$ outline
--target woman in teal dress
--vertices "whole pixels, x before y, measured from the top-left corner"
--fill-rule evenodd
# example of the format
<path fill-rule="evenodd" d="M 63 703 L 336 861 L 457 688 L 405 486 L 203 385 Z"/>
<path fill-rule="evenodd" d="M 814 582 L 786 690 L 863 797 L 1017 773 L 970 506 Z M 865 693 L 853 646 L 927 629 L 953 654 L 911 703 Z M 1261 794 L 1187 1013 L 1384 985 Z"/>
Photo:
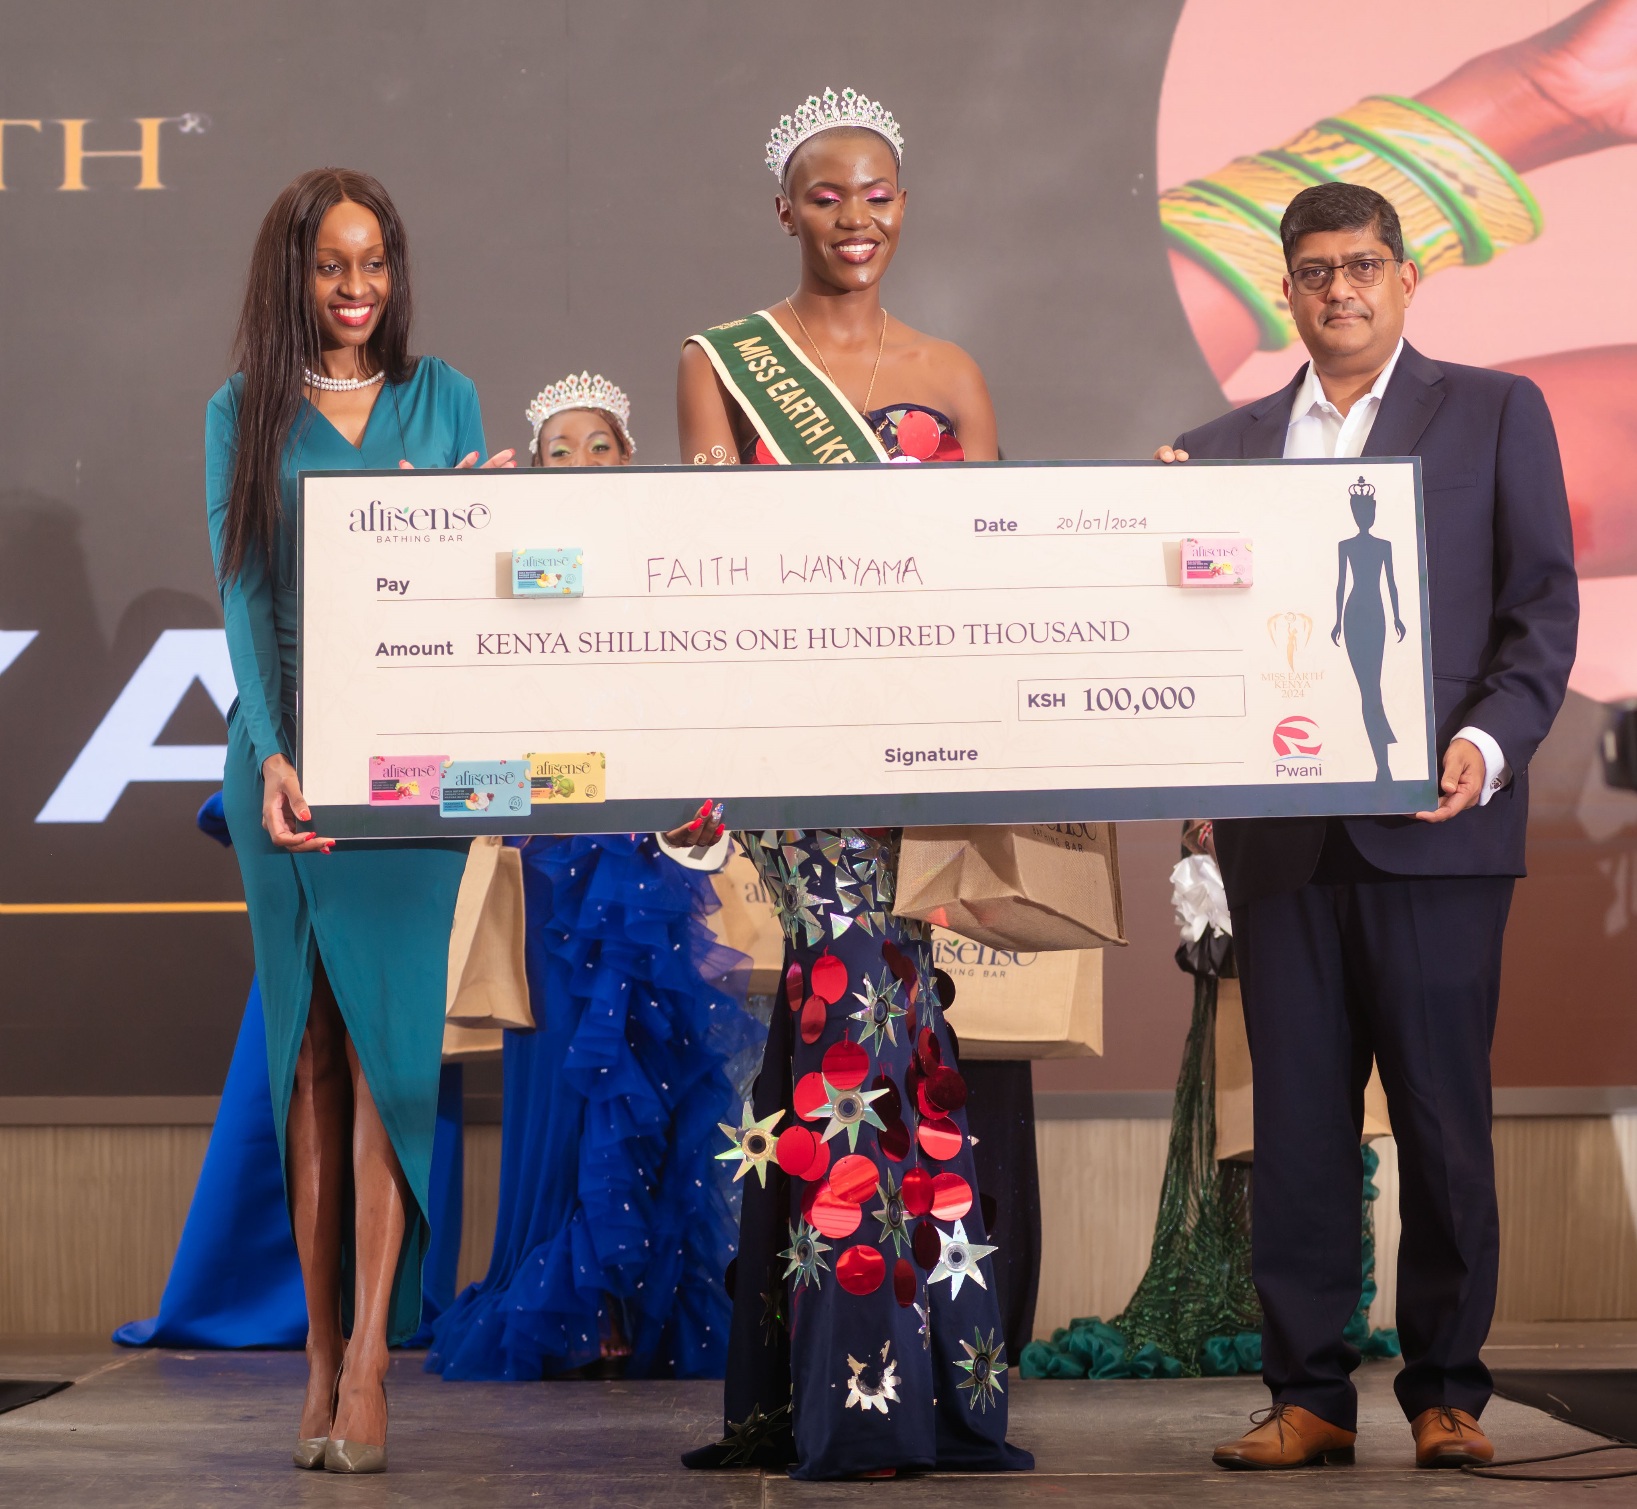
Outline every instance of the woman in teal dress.
<path fill-rule="evenodd" d="M 408 355 L 411 306 L 403 226 L 384 188 L 366 175 L 326 168 L 300 176 L 274 202 L 257 237 L 237 339 L 238 371 L 210 400 L 205 427 L 208 519 L 238 697 L 231 711 L 223 800 L 247 898 L 266 1022 L 270 1085 L 308 1313 L 308 1382 L 295 1456 L 297 1466 L 343 1472 L 385 1470 L 387 1349 L 418 1326 L 450 936 L 466 841 L 340 844 L 314 833 L 294 768 L 297 608 L 294 508 L 300 471 L 475 465 L 485 448 L 477 395 L 471 381 L 435 358 Z M 485 465 L 510 465 L 509 450 Z"/>

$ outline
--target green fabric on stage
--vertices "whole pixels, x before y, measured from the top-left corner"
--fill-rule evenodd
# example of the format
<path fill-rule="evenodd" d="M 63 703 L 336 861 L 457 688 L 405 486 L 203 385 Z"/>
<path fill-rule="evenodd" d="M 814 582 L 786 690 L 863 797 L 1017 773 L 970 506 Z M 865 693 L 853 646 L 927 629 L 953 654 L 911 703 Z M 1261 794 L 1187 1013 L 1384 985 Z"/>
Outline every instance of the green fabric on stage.
<path fill-rule="evenodd" d="M 261 825 L 262 763 L 275 752 L 293 757 L 296 700 L 297 570 L 295 535 L 298 471 L 391 468 L 406 458 L 418 467 L 451 467 L 472 450 L 486 454 L 476 391 L 470 380 L 435 358 L 424 357 L 406 383 L 383 385 L 359 446 L 352 446 L 314 407 L 303 404 L 282 463 L 284 524 L 271 567 L 258 557 L 222 590 L 224 621 L 239 695 L 230 713 L 223 804 L 245 887 L 266 1022 L 270 1085 L 283 1167 L 286 1114 L 317 964 L 321 960 L 413 1197 L 391 1305 L 389 1341 L 406 1342 L 420 1323 L 422 1262 L 429 1242 L 428 1196 L 443 1037 L 449 936 L 468 843 L 465 837 L 425 842 L 339 842 L 331 853 L 290 854 L 274 848 Z M 206 419 L 207 506 L 213 559 L 219 560 L 232 472 L 241 379 L 235 376 L 212 397 Z M 349 1224 L 342 1294 L 350 1315 L 352 1261 Z M 367 770 L 359 769 L 359 793 L 366 791 Z"/>

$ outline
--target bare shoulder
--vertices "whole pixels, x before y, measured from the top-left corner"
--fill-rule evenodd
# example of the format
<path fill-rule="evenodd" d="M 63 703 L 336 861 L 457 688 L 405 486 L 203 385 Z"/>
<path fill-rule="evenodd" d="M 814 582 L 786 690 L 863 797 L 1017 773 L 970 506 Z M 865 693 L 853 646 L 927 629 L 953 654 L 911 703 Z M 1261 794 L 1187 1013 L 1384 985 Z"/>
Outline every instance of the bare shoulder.
<path fill-rule="evenodd" d="M 686 382 L 699 382 L 705 380 L 708 375 L 714 381 L 714 368 L 702 346 L 697 342 L 691 339 L 683 344 L 679 359 L 679 380 Z"/>
<path fill-rule="evenodd" d="M 921 332 L 895 319 L 890 319 L 887 332 L 887 353 L 895 375 L 905 384 L 905 390 L 896 396 L 937 407 L 951 413 L 978 402 L 988 404 L 987 386 L 977 361 L 958 344 Z"/>

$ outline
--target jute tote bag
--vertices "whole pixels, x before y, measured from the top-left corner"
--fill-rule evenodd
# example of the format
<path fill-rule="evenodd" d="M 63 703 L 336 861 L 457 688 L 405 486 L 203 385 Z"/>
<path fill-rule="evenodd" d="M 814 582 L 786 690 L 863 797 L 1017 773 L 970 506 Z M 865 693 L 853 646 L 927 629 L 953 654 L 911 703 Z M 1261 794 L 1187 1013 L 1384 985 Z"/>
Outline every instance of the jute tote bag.
<path fill-rule="evenodd" d="M 901 844 L 895 913 L 933 924 L 998 949 L 1032 952 L 1095 949 L 1124 943 L 1117 845 L 1113 826 L 1104 822 L 1020 826 L 923 828 L 905 830 Z"/>
<path fill-rule="evenodd" d="M 961 1059 L 1032 1059 L 1095 1056 L 1102 1053 L 1102 950 L 1003 951 L 934 927 L 934 962 L 952 978 L 957 994 L 947 1016 L 958 1037 Z"/>

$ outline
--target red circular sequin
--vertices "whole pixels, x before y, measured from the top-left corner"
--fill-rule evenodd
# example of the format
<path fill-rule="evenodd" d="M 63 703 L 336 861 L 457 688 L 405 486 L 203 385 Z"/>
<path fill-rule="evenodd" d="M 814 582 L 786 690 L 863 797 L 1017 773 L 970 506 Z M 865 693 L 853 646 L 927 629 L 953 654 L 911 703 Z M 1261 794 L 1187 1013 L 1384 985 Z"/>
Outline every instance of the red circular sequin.
<path fill-rule="evenodd" d="M 763 440 L 759 438 L 755 442 L 754 454 L 755 464 L 769 466 L 776 464 L 776 459 Z"/>
<path fill-rule="evenodd" d="M 811 1224 L 813 1208 L 820 1191 L 823 1187 L 822 1183 L 813 1182 L 805 1186 L 800 1206 L 801 1216 Z"/>
<path fill-rule="evenodd" d="M 913 1218 L 922 1218 L 931 1212 L 934 1197 L 935 1182 L 925 1169 L 915 1168 L 905 1172 L 901 1188 L 901 1197 L 907 1214 Z"/>
<path fill-rule="evenodd" d="M 918 1280 L 913 1266 L 908 1259 L 900 1257 L 895 1261 L 893 1273 L 893 1284 L 895 1297 L 899 1305 L 906 1308 L 913 1304 L 918 1290 Z"/>
<path fill-rule="evenodd" d="M 796 1113 L 804 1120 L 813 1120 L 827 1114 L 828 1098 L 821 1074 L 815 1071 L 802 1076 L 795 1086 L 793 1100 Z"/>
<path fill-rule="evenodd" d="M 939 1161 L 946 1161 L 956 1156 L 961 1149 L 963 1141 L 961 1133 L 955 1123 L 947 1117 L 936 1117 L 922 1120 L 917 1130 L 917 1137 L 921 1147 L 928 1156 Z"/>
<path fill-rule="evenodd" d="M 912 1239 L 912 1250 L 916 1263 L 922 1268 L 929 1271 L 937 1265 L 942 1251 L 942 1245 L 937 1230 L 929 1221 L 922 1221 L 915 1229 Z"/>
<path fill-rule="evenodd" d="M 876 1194 L 879 1184 L 879 1174 L 873 1161 L 865 1155 L 849 1154 L 838 1160 L 830 1174 L 830 1186 L 837 1199 L 857 1205 L 865 1202 Z"/>
<path fill-rule="evenodd" d="M 779 1135 L 775 1147 L 775 1159 L 785 1173 L 796 1178 L 806 1179 L 814 1176 L 809 1171 L 817 1160 L 819 1151 L 827 1148 L 812 1129 L 804 1126 L 790 1126 Z"/>
<path fill-rule="evenodd" d="M 943 1109 L 931 1101 L 929 1082 L 925 1077 L 916 1077 L 915 1086 L 917 1106 L 921 1117 L 935 1119 L 943 1115 Z"/>
<path fill-rule="evenodd" d="M 871 1090 L 884 1090 L 888 1092 L 872 1104 L 874 1108 L 883 1121 L 897 1120 L 902 1118 L 902 1099 L 896 1086 L 887 1074 L 880 1072 L 871 1084 Z"/>
<path fill-rule="evenodd" d="M 930 1074 L 941 1064 L 941 1050 L 936 1037 L 931 1028 L 922 1028 L 917 1037 L 916 1058 L 923 1072 Z"/>
<path fill-rule="evenodd" d="M 930 459 L 936 452 L 942 437 L 941 429 L 936 420 L 922 410 L 912 409 L 905 412 L 896 426 L 898 447 L 902 454 L 923 461 Z"/>
<path fill-rule="evenodd" d="M 885 1259 L 874 1246 L 860 1244 L 849 1248 L 840 1254 L 835 1269 L 837 1281 L 843 1289 L 852 1294 L 862 1296 L 875 1292 L 881 1285 L 885 1276 Z"/>
<path fill-rule="evenodd" d="M 952 1172 L 941 1172 L 933 1177 L 933 1199 L 931 1214 L 935 1219 L 950 1222 L 963 1218 L 972 1207 L 972 1188 L 964 1178 Z"/>
<path fill-rule="evenodd" d="M 913 964 L 897 945 L 889 940 L 882 943 L 882 956 L 894 976 L 905 987 L 910 1007 L 915 1004 L 919 988 L 919 978 Z"/>
<path fill-rule="evenodd" d="M 785 974 L 785 987 L 787 1003 L 792 1012 L 800 1010 L 803 998 L 803 972 L 800 962 L 792 962 Z"/>
<path fill-rule="evenodd" d="M 827 952 L 812 963 L 810 970 L 812 993 L 827 1004 L 834 1004 L 840 1000 L 847 989 L 848 977 L 846 966 L 840 958 Z"/>
<path fill-rule="evenodd" d="M 886 1122 L 885 1129 L 877 1133 L 877 1145 L 885 1156 L 893 1162 L 902 1162 L 909 1152 L 911 1145 L 910 1132 L 901 1118 Z"/>
<path fill-rule="evenodd" d="M 838 1090 L 854 1090 L 862 1085 L 869 1069 L 869 1056 L 861 1046 L 844 1038 L 826 1050 L 822 1062 L 822 1071 L 826 1080 Z"/>
<path fill-rule="evenodd" d="M 942 1066 L 929 1076 L 926 1085 L 926 1098 L 936 1107 L 945 1113 L 959 1110 L 967 1101 L 967 1087 L 963 1078 L 957 1071 L 947 1066 Z"/>
<path fill-rule="evenodd" d="M 839 1198 L 828 1179 L 819 1186 L 808 1217 L 812 1225 L 825 1236 L 832 1238 L 842 1238 L 850 1235 L 858 1229 L 862 1219 L 861 1207 Z"/>
<path fill-rule="evenodd" d="M 804 1042 L 810 1044 L 816 1043 L 823 1034 L 827 1021 L 827 1004 L 815 994 L 808 999 L 802 1009 L 800 1021 L 800 1034 Z"/>

